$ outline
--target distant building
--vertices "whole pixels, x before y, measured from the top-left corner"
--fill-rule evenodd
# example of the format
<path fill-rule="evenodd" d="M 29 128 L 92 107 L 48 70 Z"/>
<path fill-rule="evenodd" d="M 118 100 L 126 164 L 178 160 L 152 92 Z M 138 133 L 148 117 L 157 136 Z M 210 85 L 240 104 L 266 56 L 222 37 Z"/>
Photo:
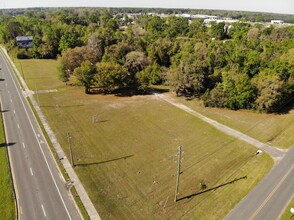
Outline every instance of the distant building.
<path fill-rule="evenodd" d="M 284 21 L 282 20 L 271 20 L 271 24 L 284 24 Z"/>
<path fill-rule="evenodd" d="M 179 17 L 186 18 L 187 19 L 191 19 L 191 15 L 189 14 L 177 14 L 174 16 Z"/>
<path fill-rule="evenodd" d="M 29 48 L 33 47 L 33 36 L 17 36 L 16 39 L 17 44 L 19 48 Z"/>
<path fill-rule="evenodd" d="M 223 19 L 219 16 L 212 16 L 208 15 L 207 18 L 208 19 L 214 20 L 218 20 Z"/>
<path fill-rule="evenodd" d="M 204 22 L 202 22 L 206 25 L 210 24 L 212 22 L 221 23 L 219 22 L 230 23 L 234 23 L 239 21 L 240 20 L 232 19 L 204 19 Z"/>
<path fill-rule="evenodd" d="M 191 18 L 194 19 L 199 18 L 204 19 L 208 18 L 208 15 L 197 14 L 195 15 L 191 15 Z"/>

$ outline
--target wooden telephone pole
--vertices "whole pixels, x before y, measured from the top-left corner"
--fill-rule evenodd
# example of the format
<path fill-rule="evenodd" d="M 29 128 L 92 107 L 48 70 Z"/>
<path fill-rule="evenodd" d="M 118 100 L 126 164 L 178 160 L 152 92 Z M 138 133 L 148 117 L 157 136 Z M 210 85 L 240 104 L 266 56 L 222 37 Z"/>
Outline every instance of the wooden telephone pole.
<path fill-rule="evenodd" d="M 179 146 L 178 159 L 178 169 L 177 174 L 176 185 L 175 198 L 175 202 L 177 202 L 177 197 L 179 189 L 179 183 L 181 171 L 182 156 L 182 152 L 183 148 L 182 146 Z"/>
<path fill-rule="evenodd" d="M 71 142 L 71 137 L 69 132 L 68 131 L 67 136 L 69 145 L 70 155 L 72 167 L 74 167 L 75 166 L 74 161 L 72 149 Z"/>

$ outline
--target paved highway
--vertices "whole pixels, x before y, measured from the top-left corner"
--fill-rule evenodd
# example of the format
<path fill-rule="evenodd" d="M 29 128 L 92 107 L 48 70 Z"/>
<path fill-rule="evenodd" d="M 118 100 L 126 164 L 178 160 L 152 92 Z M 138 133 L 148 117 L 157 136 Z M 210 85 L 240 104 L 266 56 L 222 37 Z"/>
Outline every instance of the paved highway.
<path fill-rule="evenodd" d="M 265 177 L 244 199 L 226 216 L 225 220 L 247 219 L 252 220 L 277 220 L 280 216 L 285 207 L 290 201 L 293 197 L 294 193 L 294 145 L 286 154 L 282 160 L 272 168 L 272 169 Z"/>
<path fill-rule="evenodd" d="M 2 102 L 1 111 L 2 109 L 4 119 L 11 165 L 12 167 L 14 183 L 16 191 L 17 202 L 19 213 L 19 219 L 24 220 L 35 220 L 50 219 L 54 220 L 81 219 L 69 191 L 66 189 L 64 181 L 60 173 L 39 127 L 23 93 L 21 88 L 16 79 L 11 68 L 4 57 L 1 50 L 0 55 L 0 94 Z"/>

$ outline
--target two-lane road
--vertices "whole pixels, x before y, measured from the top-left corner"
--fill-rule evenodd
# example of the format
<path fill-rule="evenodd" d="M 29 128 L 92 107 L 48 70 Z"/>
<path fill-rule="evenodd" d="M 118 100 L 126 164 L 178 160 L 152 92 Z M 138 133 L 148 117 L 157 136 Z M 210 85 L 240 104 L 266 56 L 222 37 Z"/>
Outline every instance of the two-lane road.
<path fill-rule="evenodd" d="M 277 220 L 281 214 L 284 209 L 293 197 L 294 193 L 294 145 L 286 154 L 279 163 L 272 168 L 272 169 L 265 177 L 226 217 L 225 220 L 247 219 L 250 220 Z"/>
<path fill-rule="evenodd" d="M 10 157 L 12 167 L 17 199 L 19 214 L 19 219 L 28 220 L 35 220 L 50 219 L 54 220 L 81 219 L 75 205 L 69 192 L 66 188 L 63 180 L 45 140 L 26 99 L 23 94 L 22 90 L 16 79 L 10 66 L 7 62 L 1 50 L 0 57 L 0 94 L 2 102 L 1 111 L 2 109 Z"/>

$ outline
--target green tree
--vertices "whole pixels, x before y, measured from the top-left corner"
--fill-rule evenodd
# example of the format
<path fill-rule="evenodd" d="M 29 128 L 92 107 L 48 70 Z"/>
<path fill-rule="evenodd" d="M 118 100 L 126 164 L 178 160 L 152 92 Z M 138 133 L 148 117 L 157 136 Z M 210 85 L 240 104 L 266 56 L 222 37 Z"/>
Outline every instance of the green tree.
<path fill-rule="evenodd" d="M 225 23 L 223 22 L 218 23 L 214 22 L 213 24 L 212 22 L 211 29 L 211 33 L 212 37 L 213 37 L 218 40 L 222 40 L 226 38 L 226 36 Z"/>
<path fill-rule="evenodd" d="M 250 78 L 245 74 L 232 74 L 233 78 L 233 83 L 231 83 L 235 86 L 231 88 L 228 87 L 227 88 L 225 82 L 224 85 L 226 87 L 225 92 L 226 93 L 230 94 L 228 101 L 227 106 L 228 107 L 232 109 L 250 109 L 252 106 L 252 104 L 256 98 L 256 91 L 255 87 L 251 84 Z"/>
<path fill-rule="evenodd" d="M 227 57 L 228 52 L 226 46 L 222 42 L 218 42 L 216 41 L 210 44 L 208 48 L 209 48 L 208 57 L 208 61 L 209 63 L 211 68 L 216 68 L 220 69 L 224 67 L 228 64 Z"/>
<path fill-rule="evenodd" d="M 61 52 L 65 52 L 68 49 L 77 47 L 82 45 L 82 42 L 80 41 L 78 33 L 74 30 L 70 31 L 69 31 L 63 34 L 60 40 L 59 45 L 59 49 Z"/>
<path fill-rule="evenodd" d="M 274 74 L 273 70 L 264 69 L 258 76 L 253 79 L 253 83 L 256 87 L 258 90 L 258 96 L 255 102 L 255 106 L 257 110 L 268 112 L 272 112 L 275 111 L 276 104 L 280 102 L 280 101 L 283 97 L 283 93 L 284 83 L 282 80 L 280 80 L 278 76 Z"/>
<path fill-rule="evenodd" d="M 191 96 L 195 95 L 198 96 L 205 91 L 205 83 L 207 79 L 208 73 L 208 66 L 206 62 L 197 59 L 192 55 L 188 55 L 182 59 L 179 65 L 172 67 L 170 72 L 167 76 L 167 83 L 172 86 L 173 86 L 178 96 L 183 95 L 187 96 Z"/>
<path fill-rule="evenodd" d="M 85 88 L 85 93 L 88 94 L 90 93 L 90 88 L 93 83 L 94 82 L 92 82 L 96 72 L 95 65 L 90 62 L 89 60 L 86 60 L 81 63 L 81 66 L 74 69 L 74 74 L 79 81 Z"/>
<path fill-rule="evenodd" d="M 252 50 L 248 52 L 244 62 L 244 72 L 249 75 L 248 76 L 252 77 L 257 74 L 260 70 L 261 62 L 261 60 L 259 56 L 260 54 L 256 51 Z"/>
<path fill-rule="evenodd" d="M 169 67 L 171 63 L 171 57 L 175 54 L 177 49 L 177 45 L 167 38 L 160 38 L 155 41 L 155 42 L 150 44 L 147 48 L 148 54 L 148 56 L 161 66 Z"/>
<path fill-rule="evenodd" d="M 245 41 L 247 37 L 247 35 L 251 25 L 247 23 L 241 22 L 237 22 L 232 25 L 232 26 L 229 30 L 229 34 L 234 40 L 238 42 L 243 41 Z"/>
<path fill-rule="evenodd" d="M 126 55 L 130 52 L 134 50 L 134 47 L 126 42 L 125 41 L 121 41 L 120 43 L 114 44 L 110 46 L 106 47 L 104 56 L 103 57 L 103 61 L 114 62 L 118 63 L 122 65 L 125 63 Z"/>
<path fill-rule="evenodd" d="M 233 71 L 228 72 L 224 72 L 222 75 L 222 82 L 217 84 L 217 86 L 211 91 L 206 93 L 202 98 L 204 101 L 205 106 L 216 107 L 223 107 L 236 110 L 239 109 L 250 109 L 252 106 L 252 104 L 256 98 L 256 91 L 255 87 L 251 84 L 250 79 L 248 76 L 249 75 L 237 73 Z"/>
<path fill-rule="evenodd" d="M 92 49 L 86 46 L 85 46 L 83 47 L 77 47 L 73 49 L 69 49 L 63 53 L 59 60 L 60 64 L 59 65 L 59 77 L 62 81 L 66 83 L 68 82 L 70 77 L 73 73 L 76 68 L 81 66 L 82 63 L 87 60 L 91 62 L 89 63 L 95 64 L 98 60 L 98 58 L 95 52 L 96 51 L 90 50 Z"/>
<path fill-rule="evenodd" d="M 169 16 L 167 19 L 167 24 L 165 28 L 166 35 L 170 38 L 174 38 L 181 35 L 183 36 L 185 35 L 187 31 L 189 26 L 188 24 L 188 20 L 185 18 L 178 17 L 174 16 Z"/>
<path fill-rule="evenodd" d="M 156 85 L 161 83 L 163 79 L 162 75 L 161 74 L 160 66 L 158 64 L 154 64 L 148 66 L 144 69 L 136 74 L 136 79 L 138 87 L 138 89 L 142 91 L 146 91 L 147 90 L 149 85 L 151 84 Z"/>
<path fill-rule="evenodd" d="M 43 36 L 42 37 L 42 45 L 40 50 L 41 52 L 42 58 L 56 58 L 58 53 L 59 53 L 59 43 L 61 36 L 61 32 L 59 28 L 59 27 L 49 24 L 47 24 L 42 27 Z"/>
<path fill-rule="evenodd" d="M 188 31 L 188 35 L 189 37 L 193 37 L 197 39 L 207 40 L 207 28 L 203 23 L 203 19 L 194 19 L 189 26 Z"/>
<path fill-rule="evenodd" d="M 166 28 L 166 24 L 164 20 L 157 16 L 152 16 L 148 18 L 147 26 L 146 28 L 148 32 L 153 39 L 164 36 L 163 35 Z"/>
<path fill-rule="evenodd" d="M 9 38 L 13 40 L 18 36 L 21 36 L 25 33 L 22 30 L 22 24 L 19 22 L 14 20 L 10 20 L 7 25 L 7 33 Z"/>
<path fill-rule="evenodd" d="M 93 85 L 101 89 L 106 92 L 110 92 L 114 90 L 115 89 L 123 87 L 129 85 L 126 83 L 130 80 L 128 80 L 129 75 L 127 69 L 123 66 L 119 64 L 115 63 L 107 62 L 101 62 L 96 64 L 96 73 L 94 76 L 93 81 Z"/>
<path fill-rule="evenodd" d="M 145 67 L 149 65 L 150 61 L 149 60 L 143 52 L 137 51 L 131 51 L 133 52 L 129 52 L 126 56 L 124 65 L 128 70 L 131 74 L 131 75 L 135 76 L 136 73 L 142 71 Z"/>
<path fill-rule="evenodd" d="M 226 93 L 225 92 L 224 85 L 221 83 L 217 83 L 216 85 L 211 91 L 207 90 L 206 93 L 200 98 L 203 100 L 204 106 L 208 107 L 212 107 L 223 108 L 227 106 L 227 100 L 228 98 Z"/>

